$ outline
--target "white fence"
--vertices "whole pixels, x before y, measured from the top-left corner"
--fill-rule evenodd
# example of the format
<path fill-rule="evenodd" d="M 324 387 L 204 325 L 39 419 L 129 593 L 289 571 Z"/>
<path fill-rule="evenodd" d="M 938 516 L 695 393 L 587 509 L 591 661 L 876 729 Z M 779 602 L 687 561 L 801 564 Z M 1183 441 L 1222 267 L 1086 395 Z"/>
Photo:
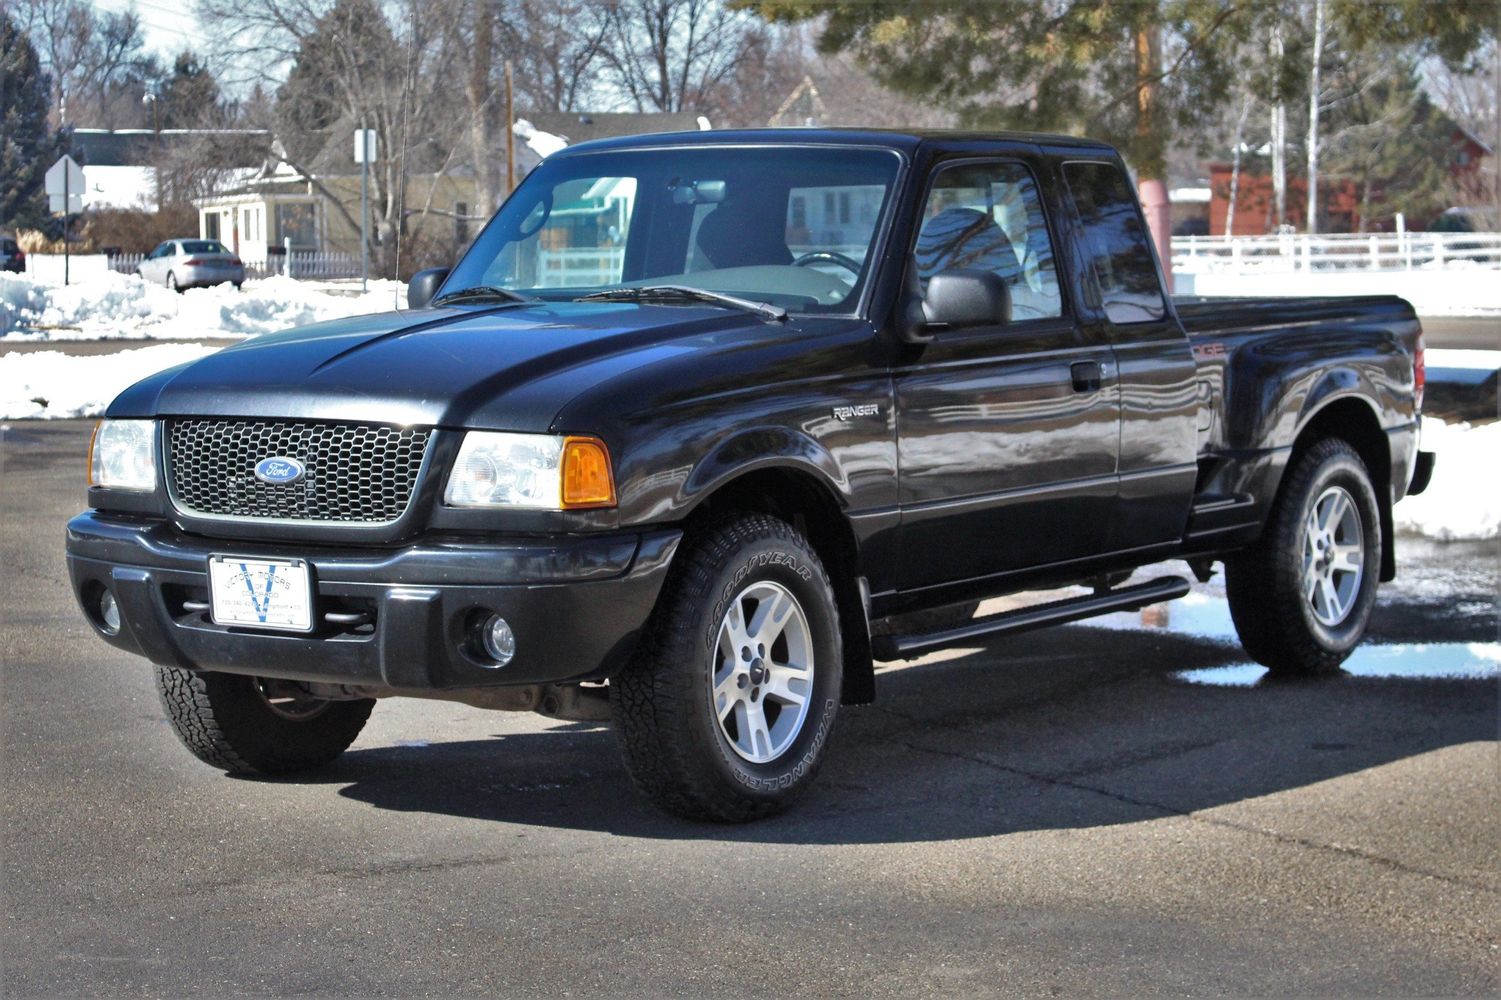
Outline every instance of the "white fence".
<path fill-rule="evenodd" d="M 1313 236 L 1283 235 L 1232 238 L 1179 237 L 1172 240 L 1174 292 L 1179 295 L 1272 297 L 1395 294 L 1408 300 L 1421 316 L 1494 315 L 1501 311 L 1501 233 L 1416 233 Z"/>
<path fill-rule="evenodd" d="M 360 276 L 360 260 L 353 255 L 344 253 L 310 252 L 295 251 L 290 254 L 269 255 L 266 259 L 243 259 L 248 278 L 260 278 L 276 275 L 286 275 L 294 278 L 321 279 L 352 278 Z M 109 257 L 109 268 L 120 273 L 133 274 L 145 255 L 139 254 L 117 254 Z"/>
<path fill-rule="evenodd" d="M 1412 232 L 1389 234 L 1349 234 L 1314 236 L 1295 234 L 1237 237 L 1175 237 L 1171 240 L 1174 272 L 1198 274 L 1232 273 L 1259 274 L 1308 272 L 1445 270 L 1451 268 L 1471 269 L 1477 266 L 1501 269 L 1501 233 Z"/>
<path fill-rule="evenodd" d="M 352 254 L 325 254 L 309 251 L 294 251 L 289 254 L 272 254 L 263 261 L 245 257 L 245 278 L 269 278 L 273 275 L 287 275 L 291 278 L 360 278 L 360 260 Z M 145 254 L 114 254 L 110 259 L 110 270 L 116 270 L 124 275 L 133 275 Z"/>

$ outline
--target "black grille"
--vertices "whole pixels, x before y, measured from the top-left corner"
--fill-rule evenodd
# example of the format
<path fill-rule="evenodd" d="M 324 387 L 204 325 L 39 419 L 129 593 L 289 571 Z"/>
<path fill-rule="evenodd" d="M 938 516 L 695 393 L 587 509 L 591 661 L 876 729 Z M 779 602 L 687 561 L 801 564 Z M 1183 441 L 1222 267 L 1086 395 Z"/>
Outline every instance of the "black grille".
<path fill-rule="evenodd" d="M 166 466 L 175 502 L 188 513 L 250 518 L 377 523 L 394 521 L 404 513 L 413 493 L 432 430 L 379 425 L 247 420 L 175 420 L 167 424 Z M 254 476 L 257 463 L 271 457 L 292 458 L 303 464 L 307 473 L 300 481 L 288 484 L 267 483 Z"/>

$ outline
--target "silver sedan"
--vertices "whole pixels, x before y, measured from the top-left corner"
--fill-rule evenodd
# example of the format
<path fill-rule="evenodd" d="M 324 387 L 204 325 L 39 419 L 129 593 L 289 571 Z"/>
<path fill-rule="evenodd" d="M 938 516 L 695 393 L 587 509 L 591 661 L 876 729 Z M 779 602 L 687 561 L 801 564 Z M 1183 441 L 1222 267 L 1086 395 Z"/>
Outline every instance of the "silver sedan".
<path fill-rule="evenodd" d="M 245 269 L 243 263 L 237 256 L 215 240 L 195 239 L 175 239 L 162 243 L 143 259 L 137 268 L 137 272 L 144 280 L 162 284 L 177 292 L 192 287 L 231 283 L 238 289 L 245 280 Z"/>

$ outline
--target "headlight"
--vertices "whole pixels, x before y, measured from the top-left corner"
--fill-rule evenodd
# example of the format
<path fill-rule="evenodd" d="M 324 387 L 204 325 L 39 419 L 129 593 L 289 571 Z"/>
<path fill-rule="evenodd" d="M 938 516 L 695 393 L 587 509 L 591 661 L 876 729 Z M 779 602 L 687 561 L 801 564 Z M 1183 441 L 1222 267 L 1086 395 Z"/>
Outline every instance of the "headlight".
<path fill-rule="evenodd" d="M 616 502 L 610 461 L 606 446 L 596 438 L 495 432 L 467 432 L 445 490 L 445 504 L 460 507 L 502 507 L 555 510 L 614 506 Z"/>
<path fill-rule="evenodd" d="M 156 422 L 151 420 L 101 420 L 96 426 L 91 447 L 90 468 L 90 485 L 119 490 L 148 491 L 155 489 L 157 481 L 155 455 Z"/>

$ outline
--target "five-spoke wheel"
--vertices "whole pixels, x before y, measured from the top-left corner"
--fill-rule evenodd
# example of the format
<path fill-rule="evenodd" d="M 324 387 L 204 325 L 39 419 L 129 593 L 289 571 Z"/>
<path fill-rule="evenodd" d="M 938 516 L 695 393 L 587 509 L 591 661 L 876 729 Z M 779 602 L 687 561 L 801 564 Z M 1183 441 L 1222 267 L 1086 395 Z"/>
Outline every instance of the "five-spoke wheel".
<path fill-rule="evenodd" d="M 1359 593 L 1364 571 L 1363 531 L 1359 512 L 1350 493 L 1340 486 L 1330 486 L 1317 500 L 1307 518 L 1303 555 L 1303 573 L 1304 593 L 1318 621 L 1326 626 L 1337 626 L 1348 616 Z"/>
<path fill-rule="evenodd" d="M 813 648 L 808 621 L 796 598 L 779 583 L 764 580 L 744 589 L 731 603 L 720 626 L 718 649 L 719 661 L 714 675 L 713 704 L 721 731 L 733 750 L 748 762 L 765 763 L 781 755 L 800 732 L 806 716 L 815 668 Z"/>

